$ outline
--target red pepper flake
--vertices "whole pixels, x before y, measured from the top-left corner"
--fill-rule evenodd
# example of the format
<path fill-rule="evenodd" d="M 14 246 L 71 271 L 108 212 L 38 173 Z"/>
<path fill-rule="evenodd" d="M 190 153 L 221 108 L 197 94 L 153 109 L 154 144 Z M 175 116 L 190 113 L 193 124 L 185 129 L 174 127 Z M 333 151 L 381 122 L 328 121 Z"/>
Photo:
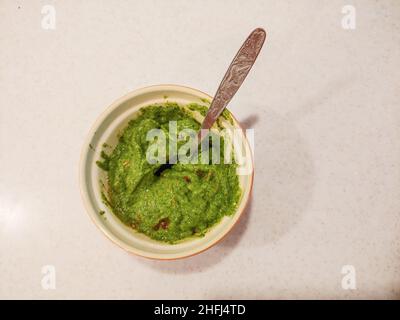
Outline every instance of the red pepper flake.
<path fill-rule="evenodd" d="M 205 175 L 206 174 L 205 171 L 201 170 L 196 170 L 196 173 L 199 178 L 203 178 Z"/>
<path fill-rule="evenodd" d="M 161 228 L 165 230 L 168 228 L 170 221 L 168 218 L 164 218 L 162 219 L 154 226 L 154 230 L 156 230 L 156 231 L 160 229 Z"/>
<path fill-rule="evenodd" d="M 186 182 L 190 183 L 188 182 L 191 182 L 191 180 L 189 176 L 184 176 L 183 178 Z"/>

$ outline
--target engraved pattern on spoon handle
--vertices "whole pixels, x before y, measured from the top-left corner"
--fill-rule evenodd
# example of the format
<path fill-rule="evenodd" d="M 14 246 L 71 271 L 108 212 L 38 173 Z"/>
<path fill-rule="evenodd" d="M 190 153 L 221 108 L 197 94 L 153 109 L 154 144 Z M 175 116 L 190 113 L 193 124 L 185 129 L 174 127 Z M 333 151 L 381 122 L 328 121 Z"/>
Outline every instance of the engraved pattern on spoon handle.
<path fill-rule="evenodd" d="M 254 63 L 264 43 L 266 36 L 265 31 L 261 28 L 257 28 L 247 38 L 237 53 L 227 71 L 217 91 L 206 116 L 202 124 L 202 129 L 209 129 L 219 116 L 240 87 Z"/>

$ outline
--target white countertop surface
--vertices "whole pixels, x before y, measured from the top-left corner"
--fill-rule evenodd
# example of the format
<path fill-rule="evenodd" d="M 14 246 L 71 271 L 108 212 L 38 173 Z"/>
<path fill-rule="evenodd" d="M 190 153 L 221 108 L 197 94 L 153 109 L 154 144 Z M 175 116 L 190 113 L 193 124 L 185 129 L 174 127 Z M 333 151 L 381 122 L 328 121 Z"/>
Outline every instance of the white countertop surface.
<path fill-rule="evenodd" d="M 343 0 L 321 1 L 176 1 L 18 1 L 2 0 L 0 7 L 0 298 L 158 298 L 345 298 L 400 298 L 400 1 Z M 86 213 L 80 197 L 78 167 L 82 144 L 97 116 L 114 100 L 134 89 L 152 84 L 171 83 L 188 85 L 213 95 L 231 59 L 249 32 L 260 25 L 268 32 L 267 42 L 248 78 L 230 105 L 230 109 L 244 125 L 255 129 L 255 182 L 252 202 L 243 220 L 221 243 L 200 255 L 184 260 L 167 262 L 153 261 L 130 255 L 114 245 L 96 228 Z M 357 8 L 356 30 L 346 30 L 341 27 L 342 7 L 348 4 Z M 41 28 L 42 5 L 53 5 L 56 11 L 56 28 L 48 30 Z M 342 268 L 347 265 L 354 266 L 356 289 L 346 291 L 342 286 Z M 42 267 L 49 265 L 55 267 L 55 289 L 43 287 Z"/>

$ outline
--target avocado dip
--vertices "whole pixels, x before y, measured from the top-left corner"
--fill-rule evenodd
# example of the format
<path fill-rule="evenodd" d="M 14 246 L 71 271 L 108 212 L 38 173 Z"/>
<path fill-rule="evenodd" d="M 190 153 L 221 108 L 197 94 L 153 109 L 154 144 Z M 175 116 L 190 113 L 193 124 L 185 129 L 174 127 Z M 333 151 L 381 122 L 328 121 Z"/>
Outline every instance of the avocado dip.
<path fill-rule="evenodd" d="M 206 106 L 193 103 L 185 106 L 170 102 L 150 105 L 141 109 L 138 116 L 129 122 L 121 133 L 117 144 L 112 151 L 107 152 L 107 144 L 101 153 L 102 159 L 96 163 L 102 169 L 107 172 L 107 181 L 103 185 L 103 200 L 123 223 L 155 240 L 171 243 L 175 243 L 185 238 L 204 235 L 208 229 L 220 221 L 224 216 L 228 216 L 234 213 L 241 195 L 241 191 L 235 163 L 224 164 L 223 140 L 220 136 L 220 160 L 218 164 L 211 163 L 211 155 L 209 163 L 185 164 L 179 162 L 163 172 L 160 176 L 153 175 L 155 171 L 161 164 L 157 163 L 153 164 L 149 163 L 146 157 L 146 151 L 152 142 L 146 139 L 147 132 L 152 129 L 160 129 L 164 131 L 168 144 L 170 139 L 168 133 L 170 121 L 176 121 L 178 132 L 183 129 L 200 130 L 200 124 L 192 114 L 196 111 L 204 115 L 207 110 Z M 225 117 L 228 121 L 230 116 L 229 112 L 224 112 L 220 117 Z M 183 143 L 178 141 L 178 146 Z"/>

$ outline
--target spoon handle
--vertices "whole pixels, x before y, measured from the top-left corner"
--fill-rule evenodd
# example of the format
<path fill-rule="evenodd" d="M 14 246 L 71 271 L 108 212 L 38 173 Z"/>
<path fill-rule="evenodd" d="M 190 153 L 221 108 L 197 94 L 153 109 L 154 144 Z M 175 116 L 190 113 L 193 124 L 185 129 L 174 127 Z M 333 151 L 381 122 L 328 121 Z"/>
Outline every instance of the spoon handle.
<path fill-rule="evenodd" d="M 257 28 L 247 38 L 237 53 L 230 65 L 213 99 L 201 126 L 201 129 L 210 129 L 237 91 L 243 82 L 254 63 L 263 45 L 266 38 L 266 32 L 261 28 Z M 160 176 L 163 171 L 172 167 L 176 160 L 174 158 L 167 163 L 163 164 L 153 173 L 157 176 Z M 199 130 L 197 143 L 201 143 L 203 136 L 203 131 Z M 198 150 L 196 147 L 196 153 Z M 196 155 L 192 155 L 193 158 Z"/>
<path fill-rule="evenodd" d="M 265 30 L 261 28 L 257 28 L 250 34 L 241 47 L 231 63 L 223 79 L 220 84 L 218 89 L 207 113 L 203 121 L 201 129 L 210 129 L 237 91 L 246 77 L 254 63 L 263 45 L 266 38 L 266 34 Z"/>

